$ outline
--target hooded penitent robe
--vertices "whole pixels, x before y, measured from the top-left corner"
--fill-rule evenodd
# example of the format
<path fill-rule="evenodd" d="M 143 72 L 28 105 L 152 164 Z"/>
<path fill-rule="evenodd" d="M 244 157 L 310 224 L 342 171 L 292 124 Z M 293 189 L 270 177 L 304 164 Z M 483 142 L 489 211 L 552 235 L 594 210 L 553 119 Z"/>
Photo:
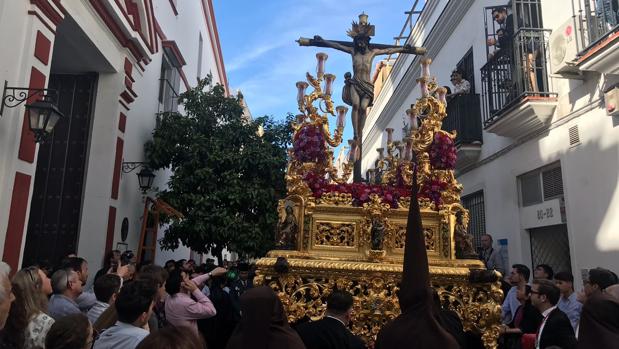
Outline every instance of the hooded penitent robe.
<path fill-rule="evenodd" d="M 580 318 L 579 331 L 577 349 L 599 348 L 614 348 L 619 347 L 619 302 L 614 298 L 609 295 L 602 294 L 593 297 L 586 302 L 583 306 Z"/>
<path fill-rule="evenodd" d="M 305 346 L 298 334 L 289 326 L 283 306 L 281 302 L 273 290 L 267 286 L 261 286 L 247 290 L 240 298 L 241 319 L 228 342 L 226 349 L 305 349 Z"/>
<path fill-rule="evenodd" d="M 377 337 L 375 349 L 413 348 L 418 349 L 459 349 L 458 343 L 439 323 L 433 310 L 432 290 L 430 284 L 429 268 L 421 217 L 418 201 L 416 197 L 418 192 L 416 170 L 413 176 L 413 184 L 411 202 L 408 217 L 402 279 L 398 296 L 401 314 L 382 328 Z"/>

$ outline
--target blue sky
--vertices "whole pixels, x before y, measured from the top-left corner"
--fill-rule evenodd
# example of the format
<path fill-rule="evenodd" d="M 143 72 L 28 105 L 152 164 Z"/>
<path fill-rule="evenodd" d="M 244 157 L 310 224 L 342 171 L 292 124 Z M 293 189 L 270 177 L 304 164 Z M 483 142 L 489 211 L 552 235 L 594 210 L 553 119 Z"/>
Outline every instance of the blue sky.
<path fill-rule="evenodd" d="M 277 119 L 284 118 L 288 112 L 297 113 L 295 82 L 305 79 L 305 72 L 315 74 L 316 64 L 315 54 L 322 51 L 329 55 L 326 65 L 326 72 L 337 75 L 334 86 L 334 105 L 343 105 L 341 94 L 344 73 L 353 69 L 350 56 L 342 52 L 327 48 L 299 47 L 295 40 L 301 37 L 312 37 L 320 34 L 324 39 L 347 40 L 346 31 L 361 12 L 368 13 L 370 23 L 376 25 L 376 34 L 372 39 L 373 43 L 394 44 L 394 39 L 401 31 L 406 19 L 405 11 L 409 11 L 415 1 L 409 0 L 315 0 L 311 1 L 275 0 L 256 1 L 250 0 L 214 0 L 215 13 L 229 84 L 232 91 L 241 90 L 254 117 L 270 115 Z M 348 139 L 352 133 L 349 110 L 343 139 Z M 330 124 L 335 125 L 335 118 L 331 117 Z M 378 56 L 374 61 L 374 65 L 380 60 Z"/>

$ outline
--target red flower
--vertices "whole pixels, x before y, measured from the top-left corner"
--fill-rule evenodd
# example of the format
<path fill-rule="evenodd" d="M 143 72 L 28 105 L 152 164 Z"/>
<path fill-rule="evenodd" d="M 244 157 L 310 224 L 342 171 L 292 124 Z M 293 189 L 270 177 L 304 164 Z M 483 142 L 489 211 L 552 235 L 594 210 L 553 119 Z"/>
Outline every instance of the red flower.
<path fill-rule="evenodd" d="M 293 151 L 296 159 L 301 162 L 312 162 L 321 163 L 326 161 L 326 146 L 324 136 L 319 126 L 313 125 L 306 125 L 296 133 L 293 142 Z"/>
<path fill-rule="evenodd" d="M 434 138 L 433 143 L 431 144 L 429 153 L 431 166 L 436 169 L 447 170 L 454 169 L 456 164 L 457 152 L 454 142 L 447 134 L 440 132 L 436 132 Z"/>

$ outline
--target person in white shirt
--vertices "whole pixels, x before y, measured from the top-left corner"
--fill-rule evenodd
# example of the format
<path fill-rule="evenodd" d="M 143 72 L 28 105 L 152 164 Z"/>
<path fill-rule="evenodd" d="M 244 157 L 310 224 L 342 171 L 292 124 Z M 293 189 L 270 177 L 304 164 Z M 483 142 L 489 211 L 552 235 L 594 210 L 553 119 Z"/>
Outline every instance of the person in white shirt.
<path fill-rule="evenodd" d="M 453 93 L 452 96 L 454 95 L 463 94 L 469 94 L 471 86 L 470 87 L 470 82 L 463 78 L 463 73 L 457 70 L 454 70 L 451 75 L 450 79 L 454 87 Z"/>
<path fill-rule="evenodd" d="M 115 302 L 114 306 L 117 312 L 118 320 L 115 325 L 104 331 L 94 343 L 94 349 L 134 349 L 145 337 L 149 335 L 148 322 L 153 310 L 153 306 L 157 295 L 157 288 L 153 283 L 143 280 L 136 280 L 122 287 Z"/>
<path fill-rule="evenodd" d="M 8 342 L 15 347 L 27 349 L 44 347 L 46 335 L 54 322 L 54 319 L 47 314 L 48 297 L 52 292 L 52 288 L 50 280 L 42 270 L 35 266 L 31 266 L 18 271 L 12 279 L 12 287 L 16 298 L 11 308 L 6 326 L 5 331 L 11 335 L 7 337 Z"/>
<path fill-rule="evenodd" d="M 94 287 L 94 291 L 97 301 L 87 313 L 88 318 L 93 325 L 99 317 L 109 306 L 114 304 L 118 293 L 121 287 L 121 278 L 115 274 L 106 274 L 99 277 L 95 282 Z"/>

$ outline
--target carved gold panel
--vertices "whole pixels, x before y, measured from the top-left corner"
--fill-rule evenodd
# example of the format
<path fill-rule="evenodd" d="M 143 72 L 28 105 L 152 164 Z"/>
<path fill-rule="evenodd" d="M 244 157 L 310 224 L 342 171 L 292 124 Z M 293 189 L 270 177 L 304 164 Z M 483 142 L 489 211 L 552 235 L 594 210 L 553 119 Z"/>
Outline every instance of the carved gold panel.
<path fill-rule="evenodd" d="M 396 294 L 399 288 L 402 266 L 397 264 L 358 262 L 324 261 L 289 258 L 290 272 L 286 274 L 278 274 L 272 269 L 276 258 L 262 258 L 257 263 L 258 270 L 254 285 L 267 285 L 276 291 L 287 311 L 289 323 L 293 323 L 305 317 L 316 320 L 323 316 L 326 308 L 326 299 L 335 288 L 349 291 L 354 297 L 352 331 L 369 343 L 373 342 L 381 327 L 400 313 L 398 300 Z M 454 260 L 448 265 L 430 265 L 431 283 L 438 293 L 443 306 L 458 313 L 463 322 L 465 330 L 480 332 L 487 348 L 496 348 L 496 340 L 500 321 L 502 293 L 499 282 L 473 283 L 469 281 L 469 268 L 481 268 L 481 261 L 472 261 Z"/>
<path fill-rule="evenodd" d="M 355 228 L 355 224 L 349 223 L 342 223 L 326 222 L 316 222 L 316 230 L 314 236 L 314 246 L 327 246 L 350 247 L 356 247 L 357 242 Z"/>

